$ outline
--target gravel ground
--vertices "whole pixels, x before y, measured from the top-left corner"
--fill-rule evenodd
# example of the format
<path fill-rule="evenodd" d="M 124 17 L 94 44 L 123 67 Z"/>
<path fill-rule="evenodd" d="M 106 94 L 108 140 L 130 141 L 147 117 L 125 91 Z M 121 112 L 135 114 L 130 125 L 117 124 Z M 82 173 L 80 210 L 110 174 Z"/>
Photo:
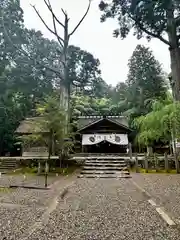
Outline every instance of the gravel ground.
<path fill-rule="evenodd" d="M 175 240 L 179 239 L 179 232 L 177 229 L 169 227 L 163 219 L 158 214 L 152 206 L 147 202 L 147 198 L 127 179 L 114 180 L 90 179 L 92 180 L 82 179 L 78 179 L 71 187 L 68 194 L 63 201 L 59 198 L 59 203 L 55 211 L 50 216 L 48 223 L 40 229 L 35 231 L 29 239 L 34 240 L 39 240 L 43 239 L 50 240 L 107 240 L 119 240 L 123 239 L 130 240 Z"/>
<path fill-rule="evenodd" d="M 22 233 L 26 231 L 27 227 L 33 224 L 33 222 L 43 214 L 44 210 L 43 208 L 28 208 L 25 206 L 14 206 L 4 207 L 0 206 L 0 239 L 3 240 L 19 240 Z"/>
<path fill-rule="evenodd" d="M 64 177 L 54 184 L 54 186 L 49 190 L 44 190 L 26 189 L 20 188 L 16 189 L 12 189 L 5 191 L 0 190 L 0 240 L 20 240 L 22 236 L 26 235 L 27 230 L 37 222 L 39 221 L 42 216 L 47 210 L 49 205 L 54 197 L 60 192 L 61 192 L 64 187 L 67 184 L 72 181 L 71 177 L 69 178 Z M 29 179 L 32 181 L 26 183 L 36 183 L 37 178 L 33 179 Z M 19 179 L 16 175 L 16 182 Z"/>
<path fill-rule="evenodd" d="M 133 174 L 133 179 L 136 183 L 147 191 L 156 201 L 158 203 L 164 207 L 172 216 L 174 216 L 177 221 L 180 221 L 180 175 L 174 174 Z"/>

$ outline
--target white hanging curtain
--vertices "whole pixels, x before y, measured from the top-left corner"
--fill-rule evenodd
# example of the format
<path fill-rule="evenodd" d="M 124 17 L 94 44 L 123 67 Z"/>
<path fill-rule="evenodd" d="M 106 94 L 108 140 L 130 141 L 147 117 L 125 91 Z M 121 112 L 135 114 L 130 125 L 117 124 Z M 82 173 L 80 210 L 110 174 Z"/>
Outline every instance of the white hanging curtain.
<path fill-rule="evenodd" d="M 107 135 L 106 140 L 107 141 L 112 144 L 121 145 L 128 145 L 128 138 L 127 134 L 109 134 L 111 135 Z"/>
<path fill-rule="evenodd" d="M 107 141 L 112 144 L 121 145 L 128 145 L 128 138 L 127 134 L 84 134 L 82 137 L 82 145 L 92 145 L 97 144 L 103 141 Z"/>
<path fill-rule="evenodd" d="M 104 141 L 104 139 L 102 135 L 92 134 L 84 134 L 82 138 L 82 145 L 92 145 L 97 144 L 103 141 Z"/>

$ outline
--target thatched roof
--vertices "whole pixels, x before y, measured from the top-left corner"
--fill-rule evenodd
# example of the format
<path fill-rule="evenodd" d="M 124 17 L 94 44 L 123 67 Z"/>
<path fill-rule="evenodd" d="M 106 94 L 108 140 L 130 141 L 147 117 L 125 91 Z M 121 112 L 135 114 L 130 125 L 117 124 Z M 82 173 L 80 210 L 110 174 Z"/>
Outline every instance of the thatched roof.
<path fill-rule="evenodd" d="M 22 121 L 16 131 L 16 133 L 21 134 L 27 134 L 38 133 L 42 132 L 46 133 L 47 131 L 46 129 L 42 129 L 42 125 L 40 124 L 43 119 L 42 117 L 34 117 L 32 118 L 28 118 Z"/>
<path fill-rule="evenodd" d="M 78 129 L 81 129 L 85 127 L 95 123 L 104 118 L 102 117 L 104 116 L 81 116 L 80 118 L 79 116 L 78 123 Z M 106 119 L 112 120 L 115 123 L 123 125 L 126 127 L 129 127 L 128 123 L 128 119 L 124 116 L 106 116 Z"/>

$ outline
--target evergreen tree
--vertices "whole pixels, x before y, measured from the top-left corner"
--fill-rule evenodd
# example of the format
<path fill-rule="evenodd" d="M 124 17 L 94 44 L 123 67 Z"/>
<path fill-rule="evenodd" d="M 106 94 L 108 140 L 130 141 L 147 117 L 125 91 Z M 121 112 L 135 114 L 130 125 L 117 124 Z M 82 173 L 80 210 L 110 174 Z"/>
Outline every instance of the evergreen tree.
<path fill-rule="evenodd" d="M 151 50 L 139 44 L 134 51 L 130 59 L 128 64 L 129 70 L 127 81 L 128 89 L 128 97 L 127 99 L 129 103 L 129 107 L 133 110 L 134 113 L 139 115 L 148 113 L 150 111 L 150 107 L 153 100 L 166 97 L 166 92 L 167 90 L 165 82 L 165 76 L 163 72 L 160 64 L 155 58 Z"/>
<path fill-rule="evenodd" d="M 24 35 L 23 28 L 24 30 L 23 19 L 23 12 L 21 8 L 20 9 L 20 4 L 19 0 L 13 0 L 15 1 L 7 0 L 3 0 L 2 3 L 0 13 L 0 64 L 0 71 L 3 72 L 5 67 L 8 65 L 12 64 L 16 53 L 18 49 L 20 49 L 22 44 L 24 40 Z"/>

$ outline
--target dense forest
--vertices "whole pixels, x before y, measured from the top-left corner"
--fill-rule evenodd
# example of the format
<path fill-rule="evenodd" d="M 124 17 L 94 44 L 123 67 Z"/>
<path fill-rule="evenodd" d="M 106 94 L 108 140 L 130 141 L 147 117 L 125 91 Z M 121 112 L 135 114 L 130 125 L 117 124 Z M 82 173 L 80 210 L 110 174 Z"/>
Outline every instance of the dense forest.
<path fill-rule="evenodd" d="M 1 12 L 2 21 L 0 25 L 0 123 L 0 153 L 1 155 L 12 151 L 17 140 L 15 135 L 15 131 L 20 122 L 25 118 L 35 116 L 37 104 L 42 103 L 46 97 L 58 93 L 61 86 L 59 77 L 53 69 L 60 66 L 60 60 L 61 51 L 60 46 L 57 41 L 46 39 L 41 32 L 33 29 L 27 29 L 24 24 L 23 16 L 23 12 L 18 1 L 6 1 Z M 68 78 L 71 83 L 70 96 L 71 115 L 74 119 L 81 115 L 117 115 L 122 114 L 128 117 L 132 126 L 135 118 L 141 116 L 145 115 L 152 111 L 153 102 L 157 100 L 164 101 L 167 97 L 167 92 L 169 88 L 167 77 L 163 71 L 161 65 L 155 58 L 151 50 L 144 46 L 138 45 L 134 51 L 128 63 L 129 70 L 127 79 L 120 79 L 119 83 L 115 86 L 108 85 L 102 78 L 100 61 L 87 51 L 72 45 L 68 47 Z"/>

